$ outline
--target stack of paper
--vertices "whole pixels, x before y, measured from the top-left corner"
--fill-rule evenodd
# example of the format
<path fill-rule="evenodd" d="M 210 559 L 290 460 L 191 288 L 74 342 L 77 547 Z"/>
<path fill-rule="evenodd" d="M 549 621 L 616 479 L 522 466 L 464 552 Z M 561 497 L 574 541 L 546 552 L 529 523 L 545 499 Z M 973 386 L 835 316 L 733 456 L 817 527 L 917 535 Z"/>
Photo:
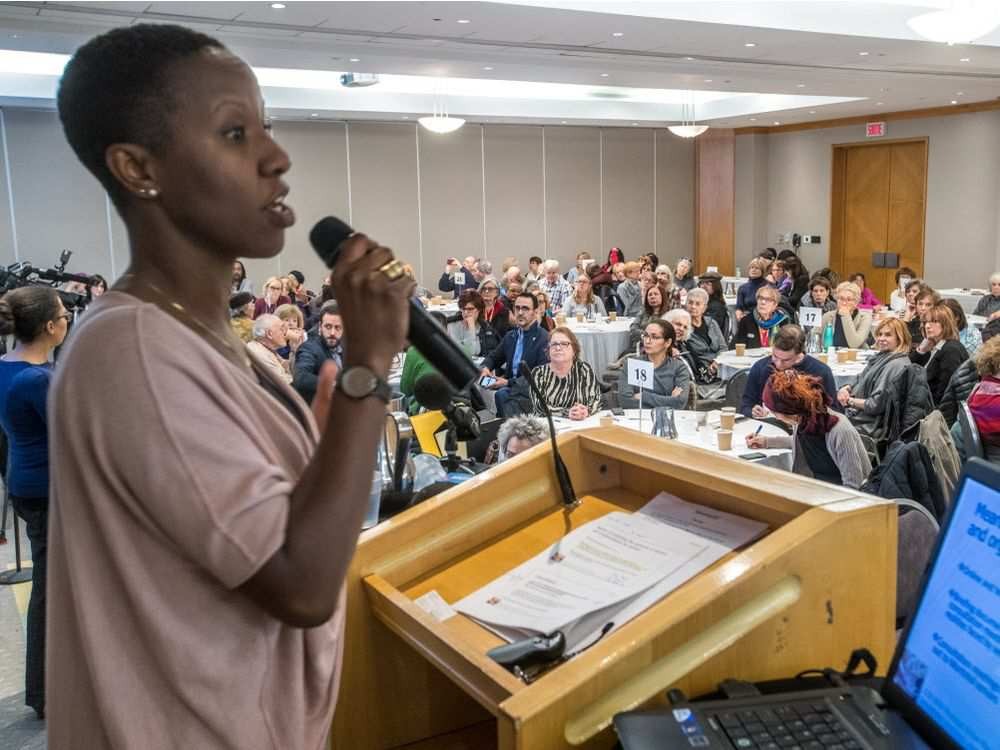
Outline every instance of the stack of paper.
<path fill-rule="evenodd" d="M 455 609 L 473 618 L 511 642 L 543 633 L 561 630 L 567 638 L 567 652 L 573 652 L 625 623 L 729 552 L 759 537 L 767 528 L 765 524 L 688 502 L 662 492 L 635 514 L 613 512 L 579 527 L 542 553 L 453 605 Z"/>

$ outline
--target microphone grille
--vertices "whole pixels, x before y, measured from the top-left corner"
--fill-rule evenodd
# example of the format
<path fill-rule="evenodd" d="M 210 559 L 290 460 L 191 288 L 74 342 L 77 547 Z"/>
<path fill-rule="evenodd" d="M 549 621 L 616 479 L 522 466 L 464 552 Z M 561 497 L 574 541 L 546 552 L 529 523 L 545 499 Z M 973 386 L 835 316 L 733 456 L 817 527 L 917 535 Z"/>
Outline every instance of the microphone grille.
<path fill-rule="evenodd" d="M 332 268 L 336 261 L 341 243 L 353 234 L 353 229 L 344 222 L 334 216 L 328 216 L 317 223 L 310 232 L 309 238 L 312 246 L 328 268 Z"/>

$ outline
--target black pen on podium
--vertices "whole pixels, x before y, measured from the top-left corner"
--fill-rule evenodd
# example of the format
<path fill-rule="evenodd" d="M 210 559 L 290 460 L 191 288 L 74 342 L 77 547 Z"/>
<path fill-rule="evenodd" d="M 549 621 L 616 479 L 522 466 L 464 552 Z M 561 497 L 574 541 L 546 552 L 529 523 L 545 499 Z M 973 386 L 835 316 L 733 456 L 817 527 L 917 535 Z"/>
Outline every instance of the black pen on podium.
<path fill-rule="evenodd" d="M 521 359 L 519 366 L 519 372 L 523 374 L 547 418 L 550 434 L 554 466 L 562 497 L 565 510 L 570 511 L 581 503 L 577 498 L 567 469 L 560 455 L 556 439 L 556 433 L 552 414 L 543 396 L 534 381 L 531 367 Z"/>

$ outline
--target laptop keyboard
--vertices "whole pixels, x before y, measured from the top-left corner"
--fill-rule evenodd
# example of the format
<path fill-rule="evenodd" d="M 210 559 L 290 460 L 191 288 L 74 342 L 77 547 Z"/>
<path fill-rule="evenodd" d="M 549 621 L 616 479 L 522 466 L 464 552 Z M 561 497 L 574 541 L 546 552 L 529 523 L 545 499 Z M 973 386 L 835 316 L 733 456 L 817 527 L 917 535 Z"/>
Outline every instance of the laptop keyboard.
<path fill-rule="evenodd" d="M 728 737 L 737 750 L 861 750 L 862 747 L 825 702 L 800 702 L 769 708 L 744 709 L 714 714 L 710 718 Z"/>

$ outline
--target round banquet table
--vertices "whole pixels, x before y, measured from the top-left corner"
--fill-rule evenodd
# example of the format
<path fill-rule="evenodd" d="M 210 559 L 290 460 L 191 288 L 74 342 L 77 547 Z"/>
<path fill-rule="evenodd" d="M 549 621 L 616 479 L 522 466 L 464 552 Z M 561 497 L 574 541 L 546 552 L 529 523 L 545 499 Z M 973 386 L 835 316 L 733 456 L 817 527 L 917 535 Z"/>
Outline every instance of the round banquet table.
<path fill-rule="evenodd" d="M 949 289 L 940 289 L 936 290 L 941 297 L 954 299 L 959 302 L 964 311 L 968 314 L 973 312 L 981 299 L 986 294 L 987 290 L 981 289 L 959 288 L 953 288 Z"/>
<path fill-rule="evenodd" d="M 735 351 L 727 351 L 720 354 L 716 360 L 719 366 L 719 376 L 724 381 L 730 380 L 738 371 L 750 369 L 756 362 L 770 355 L 770 349 L 747 349 L 745 355 L 741 357 L 736 355 Z M 875 353 L 873 350 L 858 350 L 858 361 L 838 363 L 831 365 L 837 388 L 854 383 L 864 368 L 868 357 Z"/>
<path fill-rule="evenodd" d="M 598 376 L 629 347 L 629 334 L 632 318 L 619 317 L 613 322 L 605 318 L 598 318 L 593 322 L 578 323 L 574 317 L 569 317 L 566 323 L 580 342 L 582 359 L 591 365 Z"/>
<path fill-rule="evenodd" d="M 719 418 L 719 411 L 702 412 L 674 410 L 679 442 L 710 451 L 731 459 L 750 453 L 762 453 L 765 457 L 756 462 L 788 471 L 792 471 L 793 457 L 792 449 L 764 449 L 756 451 L 746 447 L 746 435 L 754 433 L 760 428 L 760 434 L 767 436 L 779 436 L 788 434 L 775 425 L 751 419 L 740 418 L 736 421 L 733 431 L 732 450 L 726 451 L 719 450 L 717 437 Z M 644 409 L 640 425 L 639 409 L 627 409 L 623 416 L 613 417 L 616 425 L 651 434 L 652 426 L 652 409 Z M 600 416 L 611 416 L 606 410 L 585 420 L 577 421 L 561 418 L 554 419 L 557 433 L 600 426 Z M 706 423 L 699 425 L 698 421 L 700 415 L 707 416 Z"/>

